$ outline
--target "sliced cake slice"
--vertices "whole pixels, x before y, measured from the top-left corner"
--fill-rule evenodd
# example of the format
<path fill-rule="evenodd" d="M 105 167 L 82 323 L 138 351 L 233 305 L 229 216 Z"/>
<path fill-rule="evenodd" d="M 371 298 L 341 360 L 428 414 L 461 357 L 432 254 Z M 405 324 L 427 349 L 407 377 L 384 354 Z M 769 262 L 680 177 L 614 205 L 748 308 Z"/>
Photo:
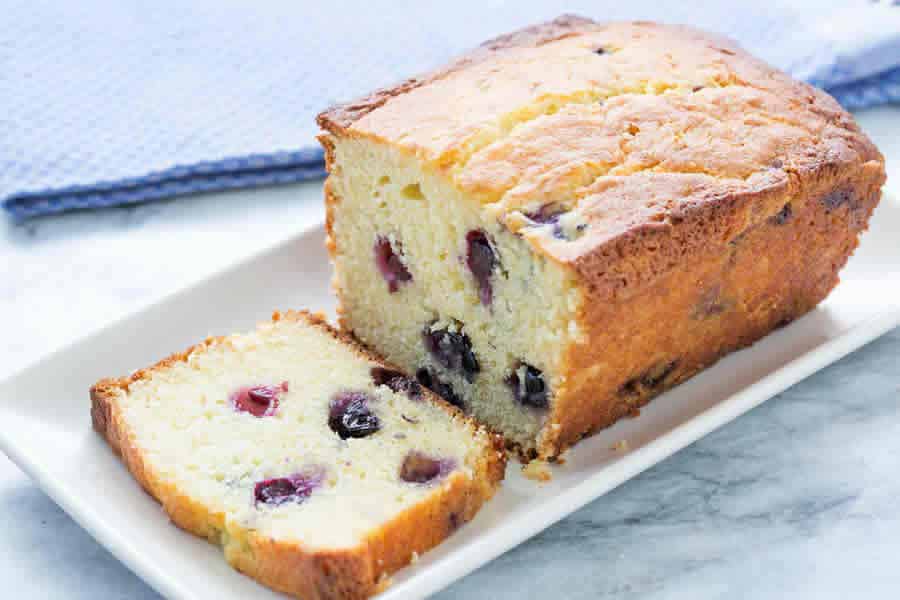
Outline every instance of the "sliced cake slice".
<path fill-rule="evenodd" d="M 409 563 L 412 557 L 433 547 L 473 516 L 495 491 L 504 474 L 505 458 L 498 437 L 476 426 L 453 407 L 333 330 L 322 318 L 301 311 L 275 315 L 251 333 L 211 339 L 124 378 L 100 380 L 91 390 L 93 423 L 140 484 L 159 501 L 176 525 L 223 547 L 227 561 L 237 569 L 275 589 L 310 600 L 322 598 L 364 598 L 376 592 L 390 573 Z"/>

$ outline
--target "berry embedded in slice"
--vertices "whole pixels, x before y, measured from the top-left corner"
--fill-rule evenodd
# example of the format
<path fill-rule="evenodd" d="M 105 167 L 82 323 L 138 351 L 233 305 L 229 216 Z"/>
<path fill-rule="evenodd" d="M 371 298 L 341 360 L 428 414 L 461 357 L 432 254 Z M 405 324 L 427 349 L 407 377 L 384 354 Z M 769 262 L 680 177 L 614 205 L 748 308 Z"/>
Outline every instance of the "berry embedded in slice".
<path fill-rule="evenodd" d="M 394 392 L 405 393 L 411 400 L 419 400 L 422 398 L 421 387 L 417 382 L 398 371 L 389 369 L 382 367 L 373 367 L 370 372 L 374 383 L 378 386 L 386 386 Z"/>
<path fill-rule="evenodd" d="M 455 467 L 455 462 L 451 459 L 440 459 L 429 456 L 419 451 L 412 450 L 407 454 L 400 468 L 400 478 L 404 481 L 411 483 L 430 483 L 449 474 Z"/>
<path fill-rule="evenodd" d="M 427 325 L 422 332 L 425 347 L 438 363 L 446 369 L 461 373 L 469 383 L 473 382 L 476 375 L 480 370 L 480 365 L 472 349 L 471 339 L 461 331 L 452 331 L 448 329 L 434 329 Z"/>
<path fill-rule="evenodd" d="M 492 277 L 498 262 L 495 252 L 485 232 L 480 230 L 472 230 L 467 233 L 466 238 L 467 248 L 466 263 L 474 278 L 479 291 L 479 297 L 482 304 L 486 306 L 491 306 L 493 295 Z"/>
<path fill-rule="evenodd" d="M 288 503 L 294 503 L 299 504 L 305 501 L 320 484 L 324 478 L 324 470 L 320 468 L 315 468 L 303 473 L 298 473 L 285 477 L 267 479 L 256 483 L 253 492 L 255 505 L 262 504 L 272 506 L 278 506 Z"/>
<path fill-rule="evenodd" d="M 369 396 L 363 392 L 357 391 L 345 391 L 335 395 L 330 404 L 329 417 L 329 427 L 343 439 L 352 438 L 364 438 L 377 432 L 381 426 L 380 420 L 369 408 Z"/>
<path fill-rule="evenodd" d="M 527 218 L 537 224 L 557 224 L 562 214 L 566 212 L 565 208 L 556 204 L 545 204 L 536 210 L 531 212 L 523 213 Z"/>
<path fill-rule="evenodd" d="M 389 238 L 380 235 L 376 240 L 374 247 L 375 262 L 385 281 L 387 282 L 389 293 L 394 293 L 398 291 L 401 283 L 407 282 L 413 279 L 411 274 L 401 258 L 402 250 L 400 243 L 396 242 L 396 249 Z"/>
<path fill-rule="evenodd" d="M 775 225 L 783 225 L 789 221 L 790 221 L 793 215 L 792 204 L 789 202 L 787 202 L 780 211 L 773 216 L 769 218 L 769 222 Z"/>
<path fill-rule="evenodd" d="M 231 401 L 234 411 L 248 413 L 259 418 L 273 416 L 277 411 L 281 395 L 288 391 L 288 382 L 285 381 L 278 385 L 261 385 L 249 386 L 240 388 L 231 395 Z"/>
<path fill-rule="evenodd" d="M 451 384 L 442 381 L 427 368 L 419 368 L 416 373 L 416 378 L 421 385 L 429 389 L 440 396 L 449 403 L 461 409 L 465 410 L 465 406 L 463 401 L 456 393 Z"/>
<path fill-rule="evenodd" d="M 548 390 L 544 380 L 542 371 L 526 363 L 522 363 L 507 377 L 507 383 L 512 389 L 515 400 L 522 405 L 534 408 L 545 409 L 549 406 Z"/>
<path fill-rule="evenodd" d="M 552 225 L 551 231 L 554 238 L 562 240 L 568 239 L 563 229 L 561 219 L 567 212 L 566 208 L 557 204 L 545 204 L 535 211 L 524 213 L 525 217 L 537 225 L 543 226 L 548 225 Z M 579 232 L 583 230 L 585 224 L 581 224 L 576 227 Z"/>

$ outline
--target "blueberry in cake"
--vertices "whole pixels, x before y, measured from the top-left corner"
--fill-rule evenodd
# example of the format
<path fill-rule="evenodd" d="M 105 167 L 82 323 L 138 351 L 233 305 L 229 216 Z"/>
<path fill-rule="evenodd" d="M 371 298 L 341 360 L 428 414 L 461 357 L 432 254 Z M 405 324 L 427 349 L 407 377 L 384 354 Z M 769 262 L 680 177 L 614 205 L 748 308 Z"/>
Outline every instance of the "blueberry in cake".
<path fill-rule="evenodd" d="M 438 543 L 471 518 L 493 494 L 503 475 L 505 460 L 500 441 L 413 380 L 377 360 L 314 315 L 292 312 L 278 315 L 249 334 L 212 339 L 127 378 L 102 380 L 91 389 L 93 422 L 140 484 L 159 501 L 176 525 L 222 546 L 227 560 L 239 570 L 273 588 L 307 599 L 364 598 L 377 591 L 387 575 Z"/>
<path fill-rule="evenodd" d="M 494 39 L 445 67 L 324 112 L 319 118 L 330 174 L 326 184 L 327 223 L 343 328 L 448 400 L 501 433 L 525 455 L 552 458 L 585 435 L 639 409 L 650 398 L 815 307 L 831 291 L 878 201 L 885 176 L 883 157 L 833 98 L 760 62 L 728 40 L 684 27 L 646 23 L 597 23 L 569 16 Z"/>

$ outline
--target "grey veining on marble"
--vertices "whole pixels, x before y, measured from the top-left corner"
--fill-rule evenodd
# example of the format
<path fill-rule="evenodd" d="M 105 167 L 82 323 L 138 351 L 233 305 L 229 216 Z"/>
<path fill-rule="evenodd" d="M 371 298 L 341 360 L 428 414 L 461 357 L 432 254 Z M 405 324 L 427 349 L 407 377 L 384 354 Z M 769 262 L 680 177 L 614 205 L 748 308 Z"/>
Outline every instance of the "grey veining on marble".
<path fill-rule="evenodd" d="M 646 598 L 664 600 L 803 598 L 900 599 L 900 328 L 816 374 L 618 488 L 438 594 L 441 600 L 469 598 L 524 599 Z M 0 348 L 0 378 L 54 349 L 164 295 L 286 237 L 321 216 L 320 190 L 315 183 L 275 189 L 223 194 L 40 220 L 17 228 L 0 219 L 0 325 L 5 336 Z M 153 599 L 159 596 L 111 556 L 4 457 L 0 456 L 0 573 L 2 598 Z M 886 108 L 863 115 L 861 121 L 888 156 L 900 156 L 900 108 Z M 889 177 L 900 177 L 890 162 Z"/>

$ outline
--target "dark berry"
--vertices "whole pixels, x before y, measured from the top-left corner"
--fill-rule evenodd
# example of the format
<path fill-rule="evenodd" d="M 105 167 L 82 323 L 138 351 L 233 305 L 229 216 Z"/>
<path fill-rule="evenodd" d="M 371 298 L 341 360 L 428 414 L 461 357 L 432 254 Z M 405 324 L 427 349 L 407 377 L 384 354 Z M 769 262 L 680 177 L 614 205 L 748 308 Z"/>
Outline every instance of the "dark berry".
<path fill-rule="evenodd" d="M 428 483 L 440 477 L 446 476 L 454 468 L 454 461 L 447 459 L 439 459 L 433 458 L 419 451 L 410 451 L 406 456 L 400 468 L 400 478 L 404 481 L 411 483 Z"/>
<path fill-rule="evenodd" d="M 495 253 L 485 232 L 478 230 L 472 230 L 466 234 L 467 250 L 466 263 L 476 282 L 479 292 L 479 297 L 482 304 L 486 306 L 491 305 L 493 292 L 491 279 L 498 263 Z"/>
<path fill-rule="evenodd" d="M 433 385 L 434 379 L 431 374 L 428 370 L 424 368 L 417 369 L 416 375 L 417 381 L 422 385 L 431 389 Z"/>
<path fill-rule="evenodd" d="M 428 369 L 422 368 L 415 372 L 418 382 L 440 396 L 449 403 L 462 409 L 465 408 L 463 401 L 455 392 L 451 385 L 442 381 L 434 375 Z"/>
<path fill-rule="evenodd" d="M 300 473 L 289 476 L 264 480 L 256 483 L 254 487 L 254 499 L 256 504 L 263 504 L 277 506 L 290 502 L 299 504 L 306 500 L 321 483 L 324 477 L 324 473 L 318 469 L 308 473 Z"/>
<path fill-rule="evenodd" d="M 792 207 L 790 203 L 788 203 L 783 206 L 783 208 L 777 213 L 768 219 L 773 224 L 778 225 L 782 225 L 791 219 L 792 215 Z"/>
<path fill-rule="evenodd" d="M 401 258 L 402 250 L 398 242 L 396 251 L 387 237 L 379 236 L 376 240 L 374 247 L 375 261 L 383 277 L 388 285 L 389 293 L 395 293 L 399 288 L 400 283 L 412 280 L 412 276 Z"/>
<path fill-rule="evenodd" d="M 388 369 L 381 367 L 373 367 L 370 372 L 374 382 L 377 386 L 384 385 L 393 391 L 399 393 L 405 393 L 410 399 L 415 400 L 421 399 L 421 390 L 420 386 L 417 382 L 397 371 Z"/>
<path fill-rule="evenodd" d="M 523 213 L 528 219 L 537 224 L 554 224 L 558 222 L 561 215 L 565 213 L 565 209 L 559 205 L 551 204 L 542 205 L 537 211 Z"/>
<path fill-rule="evenodd" d="M 846 188 L 833 191 L 822 198 L 821 201 L 828 210 L 834 210 L 845 204 L 850 203 L 853 199 L 853 190 Z"/>
<path fill-rule="evenodd" d="M 480 366 L 472 348 L 472 343 L 468 336 L 460 331 L 451 331 L 447 329 L 433 330 L 430 326 L 426 326 L 423 331 L 423 339 L 425 347 L 438 363 L 446 369 L 462 373 L 468 382 L 473 382 L 476 374 L 480 371 Z"/>
<path fill-rule="evenodd" d="M 276 505 L 283 503 L 296 496 L 294 484 L 287 478 L 276 478 L 259 482 L 255 485 L 254 492 L 254 496 L 257 503 L 273 504 Z"/>
<path fill-rule="evenodd" d="M 369 398 L 364 392 L 352 391 L 338 393 L 331 401 L 329 415 L 329 427 L 343 439 L 352 438 L 362 438 L 371 435 L 380 429 L 380 420 L 368 407 Z"/>
<path fill-rule="evenodd" d="M 506 381 L 512 389 L 515 400 L 523 405 L 535 408 L 546 409 L 549 404 L 548 391 L 541 371 L 533 366 L 523 363 L 520 367 L 513 371 Z"/>
<path fill-rule="evenodd" d="M 560 218 L 567 211 L 564 207 L 554 204 L 547 204 L 542 206 L 536 211 L 524 213 L 527 218 L 536 224 L 541 225 L 552 225 L 552 235 L 558 239 L 567 239 L 559 222 Z"/>
<path fill-rule="evenodd" d="M 231 399 L 232 405 L 235 411 L 249 413 L 257 417 L 265 417 L 274 415 L 278 409 L 280 395 L 288 390 L 288 382 L 283 382 L 279 385 L 259 385 L 241 388 L 232 394 Z"/>

